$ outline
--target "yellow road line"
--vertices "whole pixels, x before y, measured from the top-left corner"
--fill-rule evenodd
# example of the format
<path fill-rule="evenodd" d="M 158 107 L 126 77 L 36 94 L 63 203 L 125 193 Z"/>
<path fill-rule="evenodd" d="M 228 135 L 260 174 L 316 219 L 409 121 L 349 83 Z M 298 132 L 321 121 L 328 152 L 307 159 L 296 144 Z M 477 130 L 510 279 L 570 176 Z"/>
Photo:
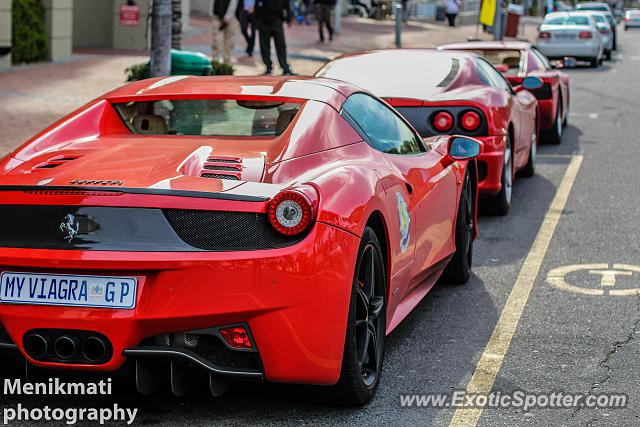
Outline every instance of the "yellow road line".
<path fill-rule="evenodd" d="M 574 155 L 559 186 L 536 237 L 522 267 L 512 290 L 486 347 L 466 388 L 467 393 L 487 394 L 491 392 L 497 375 L 502 365 L 514 334 L 552 238 L 583 160 L 583 155 Z M 449 426 L 475 426 L 483 412 L 482 408 L 458 408 L 455 412 Z"/>

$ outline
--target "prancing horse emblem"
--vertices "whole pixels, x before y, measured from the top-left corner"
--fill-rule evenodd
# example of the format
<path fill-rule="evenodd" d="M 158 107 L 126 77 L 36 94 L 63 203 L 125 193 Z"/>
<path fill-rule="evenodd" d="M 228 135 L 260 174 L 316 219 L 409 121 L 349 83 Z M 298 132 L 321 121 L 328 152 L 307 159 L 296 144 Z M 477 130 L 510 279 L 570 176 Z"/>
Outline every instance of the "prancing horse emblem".
<path fill-rule="evenodd" d="M 73 239 L 78 233 L 79 229 L 79 223 L 76 219 L 74 215 L 68 213 L 65 218 L 59 227 L 61 231 L 65 231 L 68 235 L 64 238 L 70 243 Z"/>

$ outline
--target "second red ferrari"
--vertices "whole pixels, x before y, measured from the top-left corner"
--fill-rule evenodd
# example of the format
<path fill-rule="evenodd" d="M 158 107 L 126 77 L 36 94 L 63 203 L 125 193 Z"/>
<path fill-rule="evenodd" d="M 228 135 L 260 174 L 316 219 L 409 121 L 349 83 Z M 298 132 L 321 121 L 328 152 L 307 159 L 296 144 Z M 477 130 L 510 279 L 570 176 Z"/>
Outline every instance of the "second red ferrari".
<path fill-rule="evenodd" d="M 356 84 L 383 98 L 400 112 L 423 137 L 448 134 L 460 134 L 475 137 L 484 142 L 484 153 L 478 158 L 479 192 L 484 197 L 487 209 L 495 214 L 505 215 L 511 206 L 512 186 L 516 171 L 527 177 L 534 174 L 539 123 L 537 99 L 527 90 L 534 90 L 543 86 L 539 78 L 531 77 L 523 80 L 522 84 L 514 88 L 507 81 L 489 62 L 475 54 L 460 52 L 447 52 L 430 49 L 394 49 L 364 52 L 344 55 L 328 63 L 317 72 L 317 76 L 335 78 Z"/>

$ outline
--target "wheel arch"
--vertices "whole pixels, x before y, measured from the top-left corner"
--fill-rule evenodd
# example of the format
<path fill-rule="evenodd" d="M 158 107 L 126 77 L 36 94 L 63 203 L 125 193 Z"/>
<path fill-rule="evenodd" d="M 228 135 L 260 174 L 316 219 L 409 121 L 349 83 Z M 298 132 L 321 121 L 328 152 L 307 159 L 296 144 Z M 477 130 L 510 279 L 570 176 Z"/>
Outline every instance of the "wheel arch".
<path fill-rule="evenodd" d="M 373 210 L 369 216 L 364 227 L 370 227 L 376 235 L 379 241 L 385 266 L 387 276 L 389 275 L 390 269 L 390 264 L 389 249 L 390 245 L 388 229 L 383 214 L 378 210 Z M 389 287 L 389 280 L 387 280 L 387 287 Z"/>

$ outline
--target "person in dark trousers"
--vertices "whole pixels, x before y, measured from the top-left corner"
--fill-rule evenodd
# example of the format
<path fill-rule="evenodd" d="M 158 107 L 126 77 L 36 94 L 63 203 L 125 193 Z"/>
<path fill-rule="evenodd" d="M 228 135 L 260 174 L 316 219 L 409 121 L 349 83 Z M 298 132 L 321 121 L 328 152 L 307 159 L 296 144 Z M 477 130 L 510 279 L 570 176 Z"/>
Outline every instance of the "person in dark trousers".
<path fill-rule="evenodd" d="M 337 1 L 335 0 L 316 0 L 318 23 L 320 42 L 324 42 L 325 38 L 324 37 L 323 26 L 327 26 L 326 27 L 328 31 L 329 40 L 332 41 L 334 32 L 331 23 L 331 13 L 336 5 Z"/>
<path fill-rule="evenodd" d="M 283 75 L 294 75 L 287 61 L 285 33 L 284 34 L 283 22 L 287 22 L 288 26 L 291 26 L 292 13 L 289 0 L 257 0 L 255 13 L 257 26 L 259 34 L 259 40 L 261 55 L 266 68 L 265 74 L 272 74 L 273 70 L 271 56 L 271 39 L 273 39 L 279 64 L 283 71 Z"/>
<path fill-rule="evenodd" d="M 448 20 L 449 27 L 455 27 L 455 22 L 456 18 L 459 13 L 462 2 L 461 0 L 446 0 L 445 7 L 446 5 L 446 16 Z"/>
<path fill-rule="evenodd" d="M 255 46 L 256 30 L 255 7 L 255 0 L 244 0 L 242 3 L 242 10 L 240 18 L 241 31 L 247 43 L 246 52 L 248 56 L 253 56 L 254 46 Z"/>

